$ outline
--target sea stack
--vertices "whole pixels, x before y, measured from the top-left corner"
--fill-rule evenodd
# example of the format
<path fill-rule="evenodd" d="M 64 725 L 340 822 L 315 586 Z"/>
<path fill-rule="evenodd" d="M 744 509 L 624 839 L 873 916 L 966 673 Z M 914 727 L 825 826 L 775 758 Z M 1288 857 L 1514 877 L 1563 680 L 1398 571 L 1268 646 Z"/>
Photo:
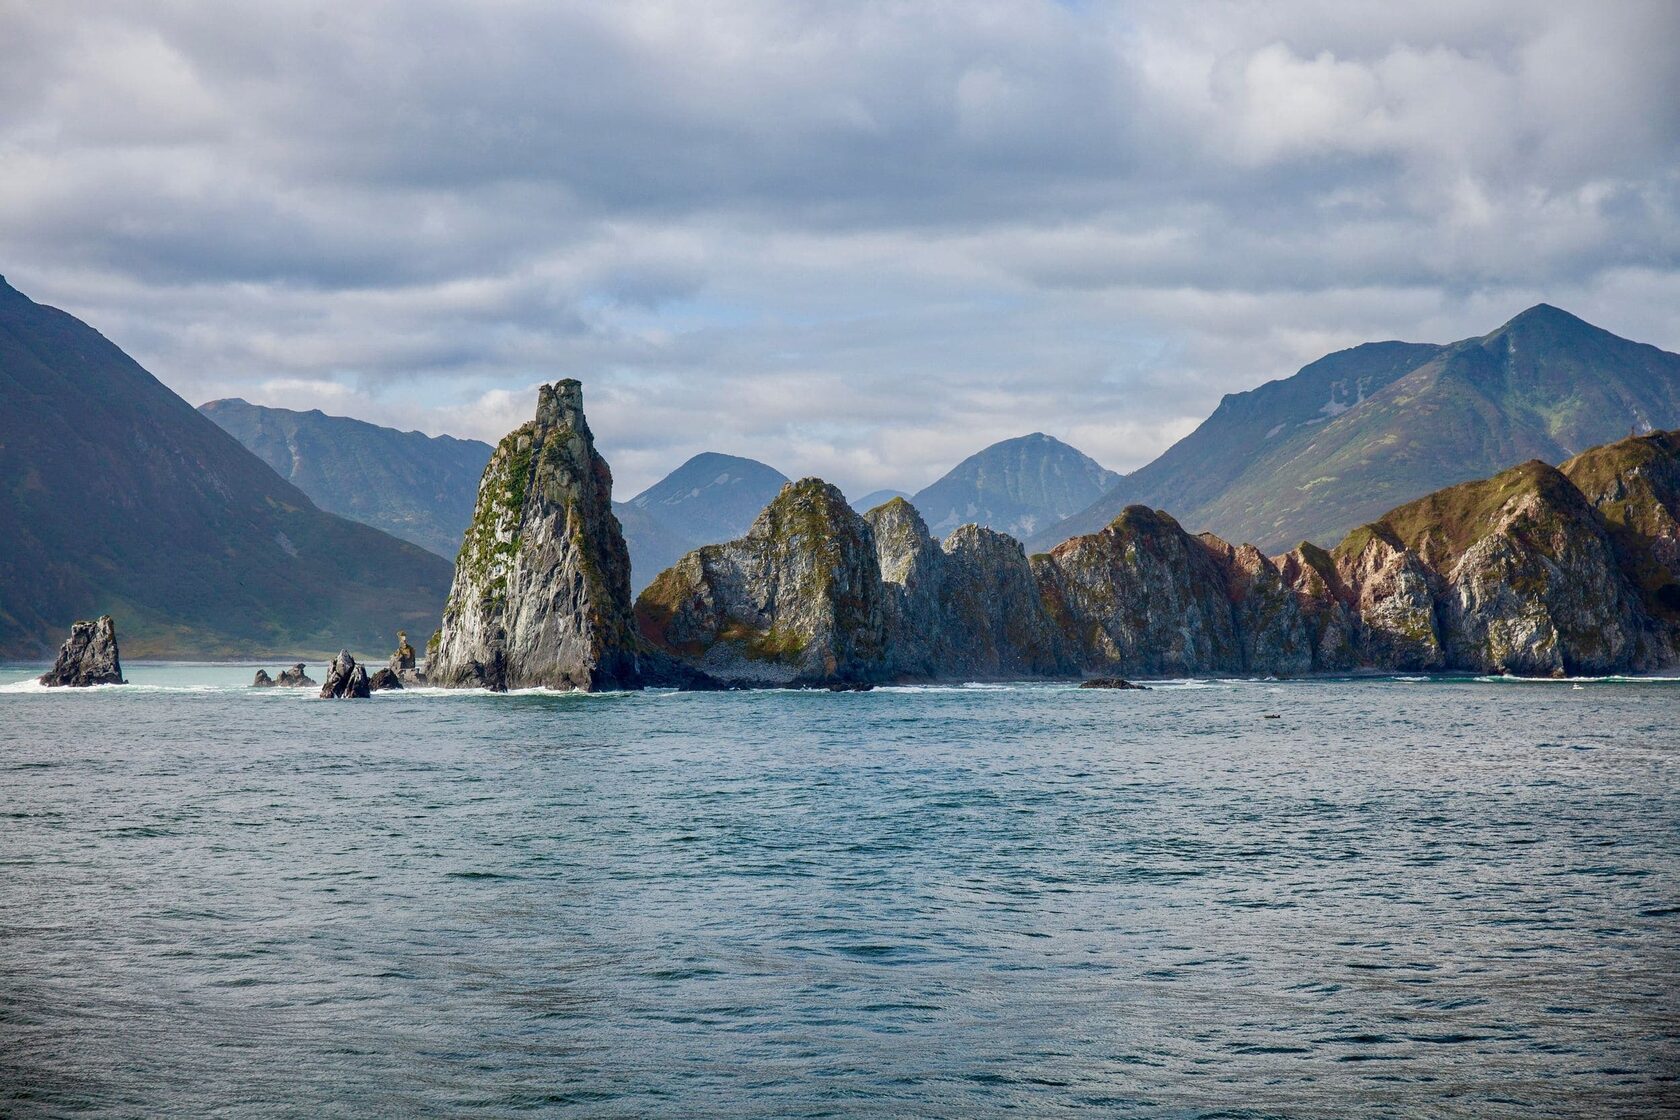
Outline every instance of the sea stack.
<path fill-rule="evenodd" d="M 325 684 L 321 687 L 320 698 L 345 699 L 370 698 L 370 681 L 365 667 L 359 665 L 347 650 L 341 650 L 330 666 Z"/>
<path fill-rule="evenodd" d="M 40 683 L 49 687 L 85 687 L 103 684 L 124 684 L 113 620 L 108 614 L 91 621 L 77 621 L 73 623 L 69 639 L 62 645 L 53 668 L 39 678 Z"/>
<path fill-rule="evenodd" d="M 429 659 L 426 678 L 433 685 L 506 689 L 534 687 L 591 691 L 642 688 L 653 666 L 636 631 L 631 608 L 629 560 L 620 525 L 611 508 L 611 471 L 596 449 L 584 415 L 580 382 L 568 379 L 540 388 L 536 417 L 501 440 L 481 480 L 476 509 L 459 554 L 435 656 Z"/>

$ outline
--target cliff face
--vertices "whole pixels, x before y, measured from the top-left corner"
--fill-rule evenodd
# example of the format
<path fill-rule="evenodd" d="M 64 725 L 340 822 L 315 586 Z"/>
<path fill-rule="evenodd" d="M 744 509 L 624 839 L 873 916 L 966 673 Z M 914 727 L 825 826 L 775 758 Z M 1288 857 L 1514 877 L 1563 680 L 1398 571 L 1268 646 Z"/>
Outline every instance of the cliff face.
<path fill-rule="evenodd" d="M 1394 510 L 1338 547 L 1338 554 L 1350 560 L 1361 586 L 1362 617 L 1376 640 L 1367 656 L 1371 664 L 1526 674 L 1595 673 L 1651 667 L 1656 655 L 1645 636 L 1650 624 L 1623 570 L 1604 519 L 1582 493 L 1558 470 L 1533 460 L 1483 481 L 1454 486 Z M 1383 561 L 1371 577 L 1363 574 L 1379 556 Z"/>
<path fill-rule="evenodd" d="M 1003 679 L 1076 673 L 1078 668 L 1043 609 L 1033 570 L 1018 540 L 973 524 L 954 529 L 942 543 L 933 539 L 916 508 L 898 497 L 868 513 L 889 598 L 889 650 L 896 675 L 911 678 Z"/>
<path fill-rule="evenodd" d="M 496 448 L 480 484 L 477 505 L 458 558 L 438 646 L 426 673 L 433 684 L 501 689 L 538 686 L 589 691 L 642 687 L 647 669 L 631 611 L 628 558 L 620 528 L 611 508 L 611 470 L 596 450 L 583 413 L 581 385 L 573 379 L 540 389 L 536 418 L 505 437 Z"/>
<path fill-rule="evenodd" d="M 1207 548 L 1164 513 L 1132 505 L 1101 532 L 1066 541 L 1035 564 L 1044 600 L 1052 617 L 1080 664 L 1092 672 L 1160 675 L 1243 671 L 1242 656 L 1221 568 Z"/>
<path fill-rule="evenodd" d="M 815 479 L 788 486 L 741 542 L 695 551 L 661 577 L 637 605 L 640 626 L 658 645 L 736 680 L 770 683 L 1091 675 L 1297 674 L 1314 671 L 1452 671 L 1544 675 L 1648 670 L 1674 661 L 1680 637 L 1680 433 L 1662 433 L 1594 450 L 1555 469 L 1537 461 L 1400 506 L 1327 551 L 1306 543 L 1275 560 L 1207 534 L 1192 537 L 1166 512 L 1130 506 L 1107 527 L 1027 560 L 1013 538 L 970 525 L 937 542 L 909 502 L 892 500 L 858 519 L 834 489 Z"/>
<path fill-rule="evenodd" d="M 637 601 L 636 618 L 642 635 L 657 647 L 690 660 L 721 681 L 758 684 L 815 684 L 881 681 L 892 677 L 887 638 L 888 603 L 870 526 L 847 503 L 840 490 L 815 478 L 787 484 L 740 540 L 696 549 L 655 579 Z"/>

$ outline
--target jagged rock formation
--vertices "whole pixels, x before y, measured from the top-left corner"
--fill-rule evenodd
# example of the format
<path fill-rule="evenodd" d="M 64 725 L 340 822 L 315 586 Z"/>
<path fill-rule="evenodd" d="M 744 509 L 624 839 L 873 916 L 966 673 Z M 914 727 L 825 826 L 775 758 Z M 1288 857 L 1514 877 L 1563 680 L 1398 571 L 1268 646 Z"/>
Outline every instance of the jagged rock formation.
<path fill-rule="evenodd" d="M 304 663 L 295 663 L 291 668 L 281 671 L 278 678 L 271 677 L 266 670 L 258 669 L 251 687 L 265 688 L 270 687 L 315 687 L 317 682 L 306 676 Z"/>
<path fill-rule="evenodd" d="M 370 681 L 365 667 L 358 664 L 347 650 L 341 650 L 332 663 L 320 693 L 321 698 L 348 699 L 370 697 Z"/>
<path fill-rule="evenodd" d="M 811 478 L 785 488 L 743 540 L 694 552 L 661 576 L 637 604 L 638 623 L 654 643 L 738 682 L 757 684 L 1085 675 L 1287 674 L 1360 671 L 1456 671 L 1548 676 L 1648 670 L 1673 663 L 1680 645 L 1680 432 L 1635 437 L 1576 456 L 1558 470 L 1537 461 L 1403 505 L 1352 533 L 1330 552 L 1307 543 L 1275 559 L 1207 534 L 1192 536 L 1165 512 L 1130 506 L 1103 531 L 1075 538 L 1029 560 L 1012 539 L 972 525 L 937 542 L 911 504 L 894 499 L 858 519 L 833 487 Z"/>
<path fill-rule="evenodd" d="M 371 675 L 368 684 L 370 691 L 401 690 L 405 687 L 397 673 L 388 667 L 381 668 Z"/>
<path fill-rule="evenodd" d="M 527 686 L 596 691 L 665 683 L 692 686 L 702 683 L 695 674 L 650 649 L 637 632 L 631 608 L 628 553 L 611 503 L 611 470 L 596 450 L 583 412 L 581 384 L 568 379 L 540 388 L 536 417 L 505 437 L 496 448 L 480 484 L 477 507 L 462 546 L 435 653 L 428 657 L 427 680 L 448 687 L 484 687 L 498 691 Z"/>
<path fill-rule="evenodd" d="M 108 615 L 102 615 L 96 621 L 74 621 L 69 639 L 62 645 L 53 668 L 39 678 L 40 683 L 49 687 L 85 687 L 103 684 L 124 684 L 113 619 Z"/>
<path fill-rule="evenodd" d="M 296 663 L 290 668 L 281 672 L 275 682 L 278 686 L 287 687 L 316 687 L 316 682 L 305 673 L 304 663 Z"/>
<path fill-rule="evenodd" d="M 658 648 L 689 658 L 714 679 L 739 684 L 812 685 L 845 682 L 868 683 L 892 677 L 887 641 L 887 598 L 869 524 L 850 507 L 838 489 L 815 478 L 786 484 L 741 540 L 696 549 L 653 581 L 637 602 L 636 617 L 641 634 Z"/>
<path fill-rule="evenodd" d="M 413 687 L 426 685 L 427 681 L 425 674 L 417 669 L 416 660 L 416 651 L 409 642 L 407 632 L 400 629 L 397 633 L 399 641 L 398 647 L 393 653 L 386 670 L 397 683 L 394 687 Z M 375 674 L 375 680 L 381 679 L 381 674 Z M 374 684 L 376 690 L 381 686 Z"/>
<path fill-rule="evenodd" d="M 1287 592 L 1275 567 L 1251 548 L 1235 549 L 1213 536 L 1192 537 L 1165 513 L 1133 505 L 1100 533 L 1074 538 L 1036 560 L 1041 590 L 1048 611 L 1086 671 L 1173 675 L 1212 673 L 1297 673 L 1311 670 L 1311 644 L 1295 598 Z"/>
<path fill-rule="evenodd" d="M 1018 540 L 976 525 L 960 526 L 941 543 L 932 537 L 918 511 L 904 498 L 893 498 L 865 515 L 874 536 L 880 570 L 888 591 L 888 640 L 893 674 L 908 678 L 1018 679 L 1022 677 L 1076 674 L 1077 667 L 1043 609 L 1034 572 Z"/>

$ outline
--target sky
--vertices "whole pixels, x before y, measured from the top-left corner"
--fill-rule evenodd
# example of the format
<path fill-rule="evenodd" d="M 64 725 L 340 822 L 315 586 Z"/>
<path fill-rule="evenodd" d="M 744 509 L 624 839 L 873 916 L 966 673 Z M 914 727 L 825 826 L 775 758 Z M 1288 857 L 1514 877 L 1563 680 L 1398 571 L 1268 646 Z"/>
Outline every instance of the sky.
<path fill-rule="evenodd" d="M 1626 337 L 1680 349 L 1680 3 L 1146 3 L 845 3 L 259 2 L 0 0 L 0 273 L 27 295 L 85 318 L 193 404 L 226 396 L 492 441 L 534 413 L 535 385 L 569 375 L 583 380 L 590 423 L 626 497 L 705 449 L 748 455 L 794 476 L 820 474 L 856 497 L 881 486 L 916 491 L 985 443 L 1038 430 L 1068 441 L 1117 471 L 1139 467 L 1193 428 L 1226 395 L 1284 376 L 1326 352 L 1378 338 L 1442 341 L 1486 333 L 1534 302 L 1551 302 Z"/>

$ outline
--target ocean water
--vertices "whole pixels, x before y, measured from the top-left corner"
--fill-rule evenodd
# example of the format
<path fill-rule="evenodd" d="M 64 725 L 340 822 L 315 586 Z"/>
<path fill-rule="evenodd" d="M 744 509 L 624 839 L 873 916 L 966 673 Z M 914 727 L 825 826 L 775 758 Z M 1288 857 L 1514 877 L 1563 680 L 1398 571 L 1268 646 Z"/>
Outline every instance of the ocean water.
<path fill-rule="evenodd" d="M 135 664 L 127 688 L 47 692 L 0 671 L 0 1115 L 132 1117 L 870 1116 L 1407 1117 L 1645 1116 L 1680 1110 L 1680 683 L 1441 681 L 1173 682 L 1143 693 L 1037 685 L 819 693 L 581 695 L 407 692 L 350 704 L 245 688 L 254 667 Z"/>

